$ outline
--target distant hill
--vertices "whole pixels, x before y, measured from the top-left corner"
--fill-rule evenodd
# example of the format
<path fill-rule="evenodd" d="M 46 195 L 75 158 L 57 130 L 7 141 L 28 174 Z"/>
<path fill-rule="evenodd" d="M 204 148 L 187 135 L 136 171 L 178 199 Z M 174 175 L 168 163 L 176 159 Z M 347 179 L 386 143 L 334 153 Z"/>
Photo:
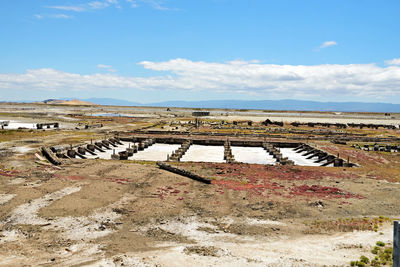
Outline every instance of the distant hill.
<path fill-rule="evenodd" d="M 208 109 L 212 108 L 229 109 L 247 109 L 270 110 L 282 110 L 305 111 L 326 111 L 349 112 L 377 112 L 400 113 L 400 104 L 380 103 L 348 102 L 325 102 L 296 100 L 221 100 L 199 101 L 170 101 L 142 104 L 142 103 L 110 98 L 89 98 L 87 99 L 81 99 L 82 103 L 86 103 L 90 105 L 96 104 L 101 105 L 126 106 L 144 106 L 167 107 L 200 108 Z M 57 101 L 79 101 L 70 99 L 56 100 L 44 100 L 46 101 L 53 101 L 53 103 L 57 103 Z"/>
<path fill-rule="evenodd" d="M 78 99 L 66 100 L 48 99 L 46 100 L 44 100 L 43 103 L 47 104 L 51 104 L 68 105 L 98 105 L 90 102 L 84 101 Z"/>
<path fill-rule="evenodd" d="M 86 99 L 82 99 L 82 100 L 100 105 L 104 105 L 121 106 L 143 106 L 143 104 L 138 102 L 135 102 L 124 100 L 109 98 L 90 98 Z"/>

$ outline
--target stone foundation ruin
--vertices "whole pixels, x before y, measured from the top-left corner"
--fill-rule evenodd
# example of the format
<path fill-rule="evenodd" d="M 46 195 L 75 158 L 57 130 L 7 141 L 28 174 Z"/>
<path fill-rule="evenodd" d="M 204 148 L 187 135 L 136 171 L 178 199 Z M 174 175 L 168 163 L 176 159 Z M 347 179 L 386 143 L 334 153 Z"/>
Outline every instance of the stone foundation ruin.
<path fill-rule="evenodd" d="M 243 163 L 283 165 L 350 167 L 357 166 L 349 161 L 351 159 L 343 159 L 338 155 L 333 155 L 320 149 L 301 142 L 286 142 L 268 141 L 265 139 L 246 140 L 234 138 L 224 140 L 220 138 L 183 137 L 176 137 L 172 136 L 168 137 L 152 137 L 140 135 L 106 138 L 102 140 L 66 146 L 54 146 L 49 149 L 43 147 L 42 152 L 53 164 L 60 165 L 63 159 L 70 159 L 74 158 L 87 159 L 99 158 L 117 160 L 175 161 L 208 162 L 233 163 L 239 162 Z"/>

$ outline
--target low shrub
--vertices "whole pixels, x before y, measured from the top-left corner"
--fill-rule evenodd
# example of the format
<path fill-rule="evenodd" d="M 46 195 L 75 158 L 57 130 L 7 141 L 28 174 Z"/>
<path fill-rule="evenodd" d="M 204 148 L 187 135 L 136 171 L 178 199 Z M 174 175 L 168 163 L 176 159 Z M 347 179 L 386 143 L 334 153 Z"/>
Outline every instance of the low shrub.
<path fill-rule="evenodd" d="M 371 253 L 375 254 L 376 256 L 380 250 L 380 247 L 376 246 L 371 250 Z"/>
<path fill-rule="evenodd" d="M 378 267 L 387 265 L 392 267 L 393 263 L 392 261 L 393 257 L 393 248 L 391 247 L 385 247 L 386 245 L 385 243 L 381 241 L 377 241 L 375 246 L 371 251 L 371 253 L 375 254 L 376 256 L 371 260 L 365 256 L 361 256 L 359 261 L 351 261 L 350 264 L 352 266 L 356 266 L 360 267 L 365 266 L 369 264 L 368 266 Z"/>
<path fill-rule="evenodd" d="M 363 255 L 360 257 L 360 262 L 364 262 L 362 263 L 368 264 L 370 262 L 369 258 Z"/>
<path fill-rule="evenodd" d="M 377 241 L 376 244 L 377 246 L 384 247 L 385 245 L 385 243 L 381 241 Z"/>

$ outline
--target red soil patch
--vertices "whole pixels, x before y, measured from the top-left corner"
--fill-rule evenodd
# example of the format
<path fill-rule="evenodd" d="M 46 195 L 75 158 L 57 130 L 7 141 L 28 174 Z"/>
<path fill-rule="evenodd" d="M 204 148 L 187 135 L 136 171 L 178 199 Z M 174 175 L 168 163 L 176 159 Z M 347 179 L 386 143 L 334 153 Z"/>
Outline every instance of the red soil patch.
<path fill-rule="evenodd" d="M 1 176 L 12 177 L 19 173 L 19 172 L 15 170 L 11 171 L 0 169 L 0 174 Z"/>
<path fill-rule="evenodd" d="M 181 186 L 185 186 L 190 184 L 187 182 L 182 182 L 180 183 L 175 183 L 175 185 Z"/>
<path fill-rule="evenodd" d="M 249 183 L 244 183 L 236 181 L 228 180 L 214 180 L 211 184 L 217 185 L 236 191 L 246 191 L 253 195 L 260 196 L 265 196 L 273 194 L 278 195 L 282 194 L 278 191 L 285 188 L 283 186 L 276 183 L 265 183 L 261 184 Z M 224 192 L 221 187 L 216 190 L 216 192 L 220 194 L 224 194 Z"/>
<path fill-rule="evenodd" d="M 349 157 L 351 162 L 353 160 L 361 163 L 366 162 L 377 164 L 385 164 L 390 163 L 382 157 L 378 155 L 369 155 L 368 152 L 362 151 L 363 150 L 348 149 L 340 147 L 332 146 L 322 146 L 321 149 L 332 154 L 337 154 L 339 153 L 341 157 L 347 159 L 345 158 Z"/>
<path fill-rule="evenodd" d="M 359 178 L 360 176 L 349 171 L 345 173 L 334 168 L 312 168 L 292 166 L 277 166 L 250 164 L 229 164 L 207 163 L 195 164 L 197 165 L 185 164 L 191 169 L 196 169 L 200 173 L 206 172 L 210 176 L 216 178 L 211 184 L 220 186 L 214 191 L 219 194 L 224 194 L 224 188 L 236 191 L 246 191 L 251 196 L 262 197 L 281 196 L 287 198 L 299 197 L 332 198 L 364 198 L 361 196 L 333 187 L 314 185 L 310 186 L 306 185 L 296 185 L 296 181 L 324 180 L 353 179 Z M 289 185 L 290 181 L 294 182 Z"/>
<path fill-rule="evenodd" d="M 265 181 L 276 180 L 292 181 L 303 180 L 317 180 L 329 178 L 338 179 L 354 179 L 359 177 L 359 176 L 350 172 L 345 173 L 336 171 L 336 169 L 322 168 L 317 167 L 313 168 L 303 168 L 287 166 L 276 166 L 252 164 L 231 164 L 205 163 L 200 164 L 201 171 L 204 170 L 208 172 L 212 171 L 211 176 L 225 178 L 234 178 L 242 180 L 245 179 L 253 183 L 265 183 Z"/>
<path fill-rule="evenodd" d="M 286 198 L 301 197 L 328 198 L 332 199 L 343 198 L 347 199 L 350 198 L 355 198 L 360 199 L 364 198 L 363 196 L 351 193 L 340 189 L 335 187 L 315 185 L 310 186 L 306 185 L 297 186 L 293 184 L 293 187 L 286 187 L 275 182 L 271 183 L 256 184 L 250 183 L 244 184 L 240 182 L 228 180 L 220 180 L 216 181 L 212 181 L 212 184 L 217 185 L 236 191 L 247 191 L 250 195 L 256 196 L 269 197 L 273 195 L 277 196 L 281 196 Z M 215 192 L 222 194 L 224 193 L 222 188 L 218 188 Z"/>
<path fill-rule="evenodd" d="M 240 182 L 227 180 L 220 180 L 216 181 L 212 181 L 212 184 L 223 186 L 225 187 L 236 191 L 251 190 L 263 189 L 263 190 L 267 189 L 271 190 L 280 189 L 284 187 L 275 183 L 270 183 L 258 184 L 248 183 L 244 184 Z"/>
<path fill-rule="evenodd" d="M 295 196 L 305 196 L 309 197 L 330 198 L 356 198 L 360 199 L 364 198 L 363 196 L 344 191 L 338 188 L 334 187 L 315 185 L 310 186 L 308 185 L 300 185 L 302 186 L 297 186 L 291 189 L 290 195 Z"/>
<path fill-rule="evenodd" d="M 157 188 L 157 194 L 160 199 L 163 199 L 168 196 L 178 196 L 178 194 L 182 192 L 182 193 L 187 194 L 190 192 L 188 191 L 183 191 L 171 186 L 164 186 L 166 187 L 161 187 Z M 190 184 L 186 182 L 181 182 L 183 183 L 175 183 L 175 185 L 180 186 L 186 186 Z M 180 197 L 176 199 L 179 200 L 183 200 L 183 197 Z"/>
<path fill-rule="evenodd" d="M 107 178 L 107 180 L 120 184 L 124 184 L 123 185 L 128 183 L 129 181 L 130 183 L 129 179 L 123 178 Z"/>

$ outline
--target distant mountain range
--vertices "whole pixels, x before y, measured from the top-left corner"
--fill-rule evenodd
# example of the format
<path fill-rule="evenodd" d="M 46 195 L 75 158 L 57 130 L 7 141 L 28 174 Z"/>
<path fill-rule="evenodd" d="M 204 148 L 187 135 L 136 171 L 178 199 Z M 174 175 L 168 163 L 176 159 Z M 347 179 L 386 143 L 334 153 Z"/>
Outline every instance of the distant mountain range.
<path fill-rule="evenodd" d="M 99 105 L 122 106 L 162 107 L 202 108 L 205 109 L 239 109 L 272 110 L 312 111 L 353 112 L 370 112 L 393 113 L 400 113 L 400 104 L 382 103 L 348 102 L 325 102 L 298 100 L 221 100 L 199 101 L 170 101 L 150 103 L 146 104 L 124 100 L 109 98 L 90 98 L 75 100 L 73 101 L 82 101 L 82 104 L 91 105 L 89 104 Z M 43 103 L 57 103 L 58 100 L 53 99 L 41 101 Z M 73 100 L 72 98 L 62 98 L 63 101 Z M 25 103 L 34 102 L 36 101 L 20 101 L 20 103 Z M 8 101 L 0 101 L 0 103 L 6 102 Z"/>
<path fill-rule="evenodd" d="M 80 99 L 83 101 L 101 105 L 135 106 L 175 107 L 194 108 L 201 108 L 208 109 L 212 108 L 223 109 L 247 109 L 270 110 L 283 110 L 306 111 L 327 111 L 350 112 L 377 112 L 400 113 L 400 104 L 380 103 L 348 102 L 325 102 L 296 100 L 221 100 L 199 101 L 172 101 L 149 103 L 145 104 L 123 100 L 108 98 L 89 98 L 87 99 Z"/>

